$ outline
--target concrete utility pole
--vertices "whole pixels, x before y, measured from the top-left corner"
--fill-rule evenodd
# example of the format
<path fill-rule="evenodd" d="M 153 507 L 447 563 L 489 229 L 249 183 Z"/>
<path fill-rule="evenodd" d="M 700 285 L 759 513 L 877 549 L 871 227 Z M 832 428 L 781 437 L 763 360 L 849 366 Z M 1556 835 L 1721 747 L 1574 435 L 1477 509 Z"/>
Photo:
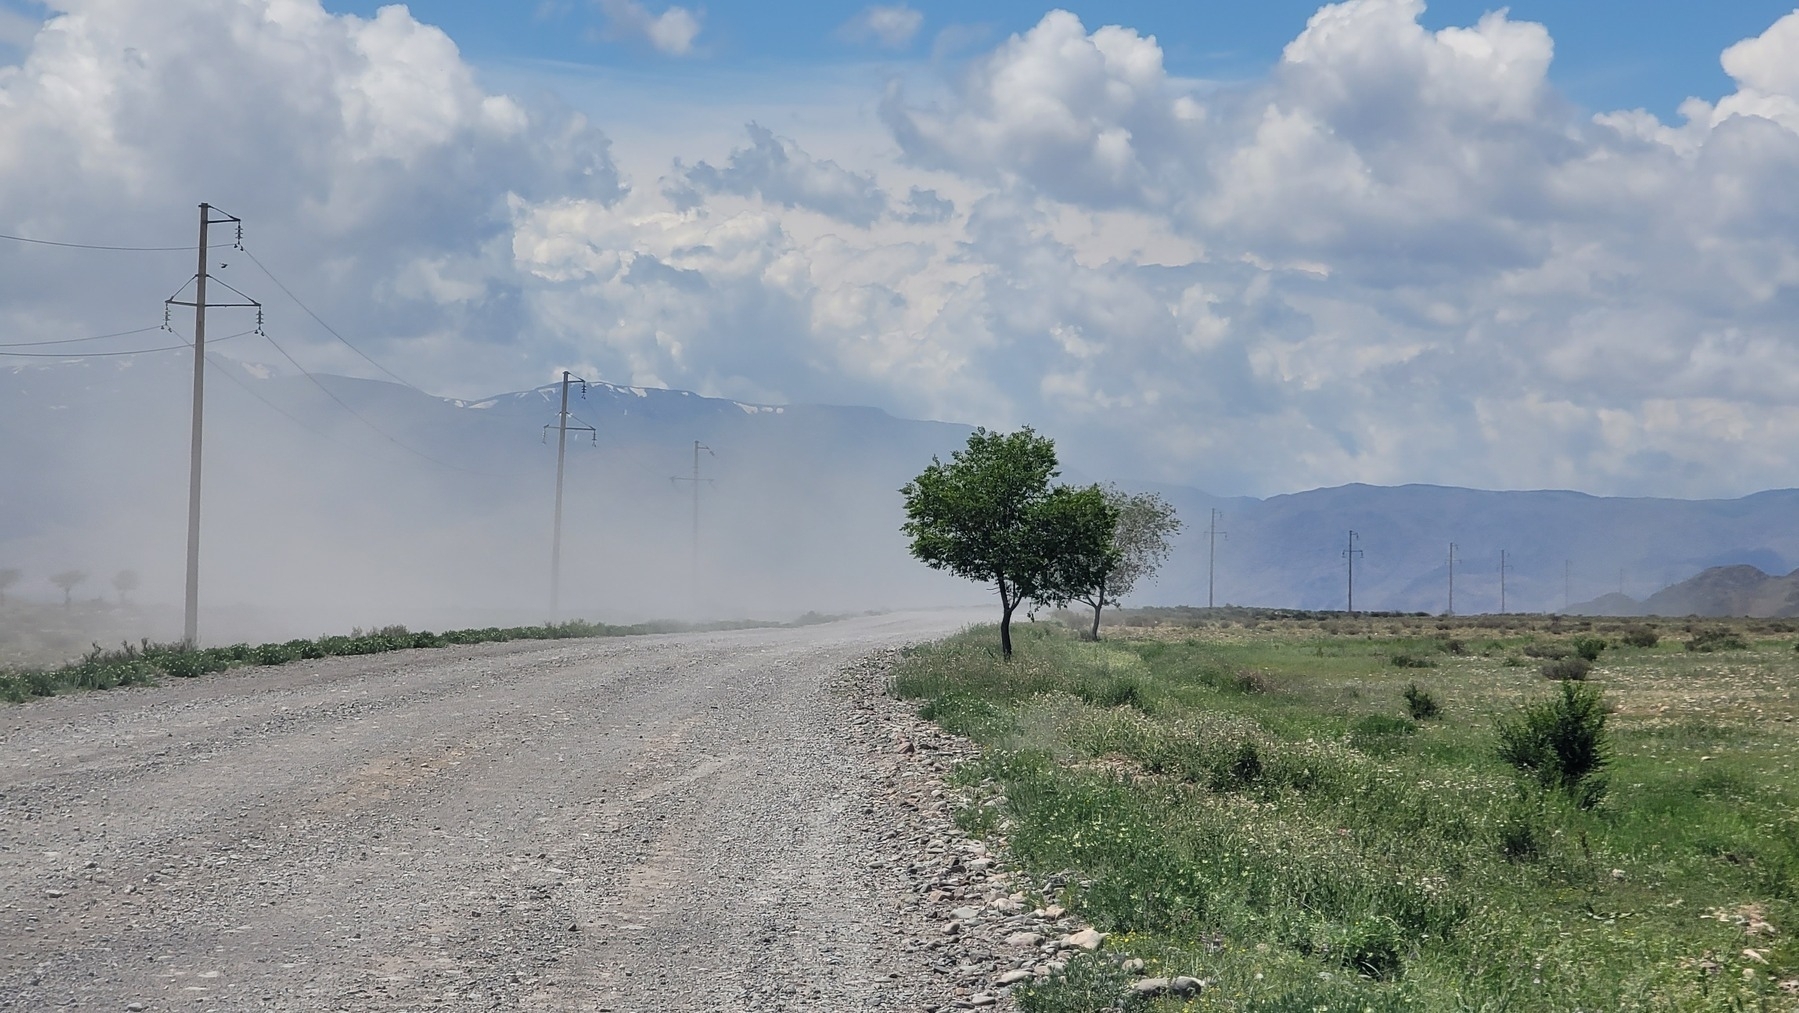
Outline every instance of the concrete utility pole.
<path fill-rule="evenodd" d="M 692 518 L 690 578 L 694 603 L 697 609 L 700 583 L 699 576 L 700 487 L 703 480 L 700 475 L 700 454 L 702 450 L 709 456 L 716 457 L 711 448 L 696 439 L 693 443 L 692 477 L 671 477 L 671 482 L 677 484 L 683 481 L 691 482 L 692 492 Z"/>
<path fill-rule="evenodd" d="M 1354 561 L 1357 556 L 1364 554 L 1362 550 L 1355 548 L 1356 541 L 1359 535 L 1351 529 L 1348 534 L 1348 547 L 1341 553 L 1348 562 L 1348 586 L 1347 609 L 1352 618 L 1355 612 L 1353 600 L 1354 574 Z"/>
<path fill-rule="evenodd" d="M 1210 513 L 1208 572 L 1208 608 L 1214 607 L 1216 540 L 1220 534 L 1228 534 L 1218 530 L 1217 524 L 1222 512 L 1213 507 Z"/>
<path fill-rule="evenodd" d="M 1507 611 L 1506 594 L 1507 551 L 1503 548 L 1500 552 L 1500 567 L 1499 571 L 1500 583 L 1501 604 L 1500 613 L 1504 615 Z"/>
<path fill-rule="evenodd" d="M 1448 556 L 1448 604 L 1445 616 L 1454 616 L 1454 571 L 1457 547 L 1456 543 L 1450 542 Z"/>
<path fill-rule="evenodd" d="M 166 308 L 171 305 L 192 306 L 195 312 L 189 498 L 183 643 L 190 648 L 197 646 L 202 456 L 206 311 L 208 307 L 255 307 L 258 311 L 257 334 L 262 330 L 261 304 L 237 292 L 244 302 L 208 303 L 206 293 L 208 277 L 209 226 L 213 224 L 237 224 L 234 248 L 242 250 L 242 220 L 203 203 L 199 207 L 199 225 L 197 270 L 193 280 L 196 296 L 191 302 L 172 297 L 165 301 L 165 329 L 169 328 Z"/>
<path fill-rule="evenodd" d="M 560 408 L 556 425 L 558 434 L 551 570 L 550 616 L 552 620 L 559 618 L 560 574 L 561 546 L 563 522 L 563 502 L 566 438 L 569 429 L 592 433 L 597 443 L 597 432 L 594 427 L 583 424 L 571 426 L 568 405 L 570 385 L 580 383 L 584 399 L 587 391 L 587 382 L 565 370 L 562 374 Z M 544 426 L 546 438 L 549 425 Z"/>

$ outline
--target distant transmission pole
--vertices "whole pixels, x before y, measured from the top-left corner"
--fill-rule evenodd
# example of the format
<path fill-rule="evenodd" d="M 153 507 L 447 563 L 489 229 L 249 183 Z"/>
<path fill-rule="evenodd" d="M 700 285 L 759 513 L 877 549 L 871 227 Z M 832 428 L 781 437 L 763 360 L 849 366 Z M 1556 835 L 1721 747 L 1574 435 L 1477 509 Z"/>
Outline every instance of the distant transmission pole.
<path fill-rule="evenodd" d="M 585 398 L 588 386 L 587 382 L 565 370 L 562 374 L 560 408 L 555 426 L 558 434 L 551 570 L 550 616 L 552 620 L 559 618 L 561 544 L 563 524 L 563 502 L 566 438 L 569 429 L 591 433 L 597 443 L 597 429 L 584 423 L 570 426 L 571 415 L 568 408 L 570 384 L 579 383 Z M 546 440 L 550 425 L 544 427 Z"/>
<path fill-rule="evenodd" d="M 1228 534 L 1218 530 L 1217 523 L 1222 514 L 1217 508 L 1212 508 L 1210 514 L 1208 572 L 1208 609 L 1214 606 L 1216 540 L 1220 534 Z"/>
<path fill-rule="evenodd" d="M 677 484 L 683 481 L 691 482 L 692 491 L 691 574 L 692 593 L 697 607 L 700 583 L 699 578 L 700 486 L 703 480 L 700 475 L 700 454 L 703 450 L 707 455 L 716 457 L 711 448 L 696 439 L 693 443 L 692 477 L 671 477 L 671 482 Z"/>
<path fill-rule="evenodd" d="M 1500 614 L 1507 613 L 1506 594 L 1507 551 L 1503 548 L 1500 553 L 1500 567 L 1499 571 L 1501 600 Z"/>
<path fill-rule="evenodd" d="M 1354 561 L 1357 556 L 1365 554 L 1355 547 L 1358 534 L 1351 529 L 1348 533 L 1348 546 L 1342 553 L 1348 564 L 1348 586 L 1347 609 L 1352 618 L 1355 612 L 1353 599 L 1354 577 Z"/>
<path fill-rule="evenodd" d="M 1457 547 L 1456 543 L 1450 542 L 1448 550 L 1448 604 L 1445 616 L 1454 616 L 1454 571 Z"/>
<path fill-rule="evenodd" d="M 195 287 L 195 298 L 189 301 L 173 297 L 165 300 L 165 329 L 169 329 L 167 307 L 171 305 L 190 306 L 195 310 L 190 471 L 183 643 L 190 648 L 197 646 L 197 624 L 199 581 L 200 513 L 201 500 L 206 308 L 253 307 L 258 311 L 256 334 L 262 331 L 261 305 L 221 280 L 221 284 L 243 298 L 243 302 L 208 303 L 206 293 L 208 278 L 209 226 L 213 224 L 237 224 L 233 247 L 242 250 L 242 220 L 203 203 L 199 207 L 199 226 L 197 270 L 192 282 Z"/>
<path fill-rule="evenodd" d="M 1563 612 L 1566 614 L 1571 607 L 1571 560 L 1564 559 L 1564 607 Z"/>

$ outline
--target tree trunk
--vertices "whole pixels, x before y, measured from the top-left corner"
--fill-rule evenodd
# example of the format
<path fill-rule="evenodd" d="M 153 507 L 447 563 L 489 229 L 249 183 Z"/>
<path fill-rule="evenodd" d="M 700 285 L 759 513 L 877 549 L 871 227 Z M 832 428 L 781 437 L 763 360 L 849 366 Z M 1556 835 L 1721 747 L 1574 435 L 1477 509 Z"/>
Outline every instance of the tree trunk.
<path fill-rule="evenodd" d="M 1003 603 L 1002 621 L 1000 627 L 1002 650 L 1002 656 L 1004 660 L 1010 661 L 1013 655 L 1013 650 L 1010 632 L 1010 623 L 1016 603 Z"/>
<path fill-rule="evenodd" d="M 1095 605 L 1090 640 L 1097 642 L 1100 638 L 1099 627 L 1100 629 L 1101 612 L 1103 605 L 1103 598 L 1100 603 Z"/>

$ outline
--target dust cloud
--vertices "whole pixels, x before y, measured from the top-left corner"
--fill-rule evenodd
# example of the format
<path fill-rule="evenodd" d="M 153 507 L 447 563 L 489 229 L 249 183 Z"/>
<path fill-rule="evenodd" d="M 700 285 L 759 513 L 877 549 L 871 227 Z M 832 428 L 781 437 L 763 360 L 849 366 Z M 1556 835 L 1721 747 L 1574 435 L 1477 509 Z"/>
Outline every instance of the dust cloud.
<path fill-rule="evenodd" d="M 472 403 L 435 398 L 393 383 L 326 376 L 320 382 L 222 358 L 207 371 L 200 630 L 203 643 L 272 640 L 399 623 L 418 630 L 536 623 L 548 620 L 558 392 L 553 386 Z M 791 619 L 805 612 L 844 613 L 981 601 L 982 589 L 924 568 L 905 552 L 899 485 L 965 441 L 965 427 L 898 420 L 869 409 L 748 406 L 673 392 L 595 386 L 572 393 L 571 424 L 566 453 L 560 617 L 621 623 L 657 619 Z M 61 608 L 62 594 L 47 578 L 66 569 L 89 574 L 73 595 L 108 637 L 178 638 L 185 562 L 191 358 L 179 353 L 0 367 L 0 475 L 0 567 L 20 570 L 0 619 L 13 627 Z M 698 552 L 693 537 L 693 446 L 702 442 Z M 111 579 L 122 569 L 137 572 L 141 585 L 120 606 Z"/>

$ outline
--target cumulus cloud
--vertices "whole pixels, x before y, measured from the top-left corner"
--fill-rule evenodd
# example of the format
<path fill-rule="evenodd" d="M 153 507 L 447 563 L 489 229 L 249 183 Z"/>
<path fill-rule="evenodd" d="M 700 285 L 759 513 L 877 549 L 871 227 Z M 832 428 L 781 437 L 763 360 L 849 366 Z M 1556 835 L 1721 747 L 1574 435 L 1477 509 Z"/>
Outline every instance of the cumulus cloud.
<path fill-rule="evenodd" d="M 597 0 L 608 21 L 608 32 L 615 37 L 641 38 L 658 51 L 671 56 L 686 56 L 693 52 L 694 42 L 702 28 L 700 15 L 678 5 L 671 5 L 659 14 L 653 14 L 638 0 Z"/>
<path fill-rule="evenodd" d="M 901 3 L 892 5 L 870 5 L 838 29 L 838 36 L 848 41 L 874 44 L 890 49 L 902 49 L 912 41 L 923 23 L 923 13 Z"/>
<path fill-rule="evenodd" d="M 601 202 L 617 201 L 624 189 L 604 135 L 577 114 L 537 109 L 481 89 L 449 37 L 391 5 L 371 19 L 329 15 L 313 0 L 248 0 L 223 6 L 204 0 L 59 0 L 20 67 L 0 74 L 0 205 L 9 209 L 6 232 L 39 237 L 148 245 L 193 242 L 193 206 L 204 199 L 244 219 L 247 245 L 328 318 L 372 342 L 415 340 L 427 345 L 487 343 L 477 335 L 516 332 L 518 280 L 507 255 L 508 195 L 531 200 L 578 195 Z M 10 245 L 0 250 L 5 299 L 0 324 L 20 340 L 123 329 L 112 324 L 159 319 L 161 302 L 194 268 L 178 256 L 105 258 Z M 294 340 L 314 330 L 240 256 L 221 277 L 267 302 L 272 334 Z M 459 356 L 445 351 L 445 359 L 414 364 L 420 380 L 441 379 Z M 340 363 L 327 356 L 309 360 L 322 368 Z"/>
<path fill-rule="evenodd" d="M 954 106 L 925 109 L 908 104 L 900 90 L 889 92 L 881 113 L 907 156 L 920 165 L 953 170 L 994 180 L 1022 178 L 1058 198 L 1086 205 L 1144 201 L 1163 191 L 1167 166 L 1180 160 L 1183 124 L 1202 115 L 1200 107 L 1172 86 L 1155 39 L 1114 25 L 1088 33 L 1075 15 L 1058 9 L 1026 33 L 1013 36 L 992 53 L 973 62 L 957 88 Z"/>
<path fill-rule="evenodd" d="M 0 206 L 20 209 L 10 232 L 119 238 L 121 224 L 185 238 L 200 198 L 250 219 L 251 236 L 279 236 L 307 291 L 330 293 L 326 314 L 390 336 L 446 387 L 534 381 L 558 361 L 591 363 L 607 380 L 686 387 L 757 401 L 871 402 L 900 413 L 1049 431 L 1088 469 L 1256 494 L 1345 481 L 1571 486 L 1598 492 L 1722 495 L 1799 481 L 1788 451 L 1799 426 L 1788 392 L 1799 382 L 1799 188 L 1798 14 L 1725 51 L 1731 93 L 1693 98 L 1672 123 L 1640 110 L 1579 110 L 1553 88 L 1549 30 L 1499 14 L 1440 31 L 1422 27 L 1418 0 L 1352 0 L 1320 9 L 1263 79 L 1203 93 L 1169 74 L 1155 38 L 1060 12 L 970 58 L 940 91 L 894 87 L 879 99 L 884 136 L 795 141 L 757 123 L 724 159 L 694 161 L 675 136 L 653 164 L 675 165 L 662 187 L 625 185 L 595 124 L 484 91 L 445 36 L 392 7 L 370 20 L 328 15 L 310 0 L 246 0 L 221 12 L 204 0 L 67 0 L 0 86 Z M 104 327 L 61 260 L 0 249 L 5 325 Z M 96 268 L 111 306 L 154 305 L 191 269 L 175 259 L 165 273 Z"/>
<path fill-rule="evenodd" d="M 702 161 L 689 168 L 677 163 L 675 184 L 668 190 L 671 198 L 684 208 L 695 206 L 708 194 L 725 193 L 757 197 L 782 207 L 807 209 L 865 227 L 880 218 L 886 211 L 889 199 L 871 174 L 848 171 L 833 161 L 813 158 L 794 143 L 753 122 L 746 126 L 751 144 L 733 150 L 723 168 Z"/>

